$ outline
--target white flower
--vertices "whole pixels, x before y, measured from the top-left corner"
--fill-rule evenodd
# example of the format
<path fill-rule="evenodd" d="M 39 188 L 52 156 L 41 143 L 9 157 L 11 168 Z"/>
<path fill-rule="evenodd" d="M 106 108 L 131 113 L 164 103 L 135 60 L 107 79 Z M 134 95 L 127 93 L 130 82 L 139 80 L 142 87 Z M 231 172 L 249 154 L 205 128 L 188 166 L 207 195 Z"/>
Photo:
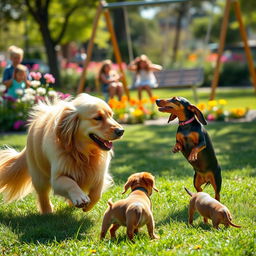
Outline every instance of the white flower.
<path fill-rule="evenodd" d="M 22 96 L 24 92 L 23 89 L 16 89 L 15 92 L 16 94 L 21 96 L 21 94 Z"/>
<path fill-rule="evenodd" d="M 0 93 L 5 92 L 6 88 L 6 86 L 2 84 L 0 84 Z"/>
<path fill-rule="evenodd" d="M 26 102 L 34 101 L 35 100 L 35 96 L 34 96 L 30 94 L 25 94 L 21 99 L 21 101 Z"/>
<path fill-rule="evenodd" d="M 36 88 L 37 87 L 41 85 L 41 82 L 36 80 L 32 80 L 34 81 L 31 81 L 31 86 Z"/>
<path fill-rule="evenodd" d="M 42 96 L 46 94 L 46 89 L 41 87 L 38 87 L 40 88 L 36 88 L 38 89 L 36 90 L 38 95 Z"/>
<path fill-rule="evenodd" d="M 0 95 L 0 102 L 3 102 L 3 99 Z"/>
<path fill-rule="evenodd" d="M 27 88 L 26 90 L 25 88 L 25 94 L 32 95 L 34 95 L 35 94 L 35 90 L 31 88 Z"/>
<path fill-rule="evenodd" d="M 48 92 L 48 95 L 51 97 L 57 97 L 57 92 L 53 90 L 52 90 Z"/>

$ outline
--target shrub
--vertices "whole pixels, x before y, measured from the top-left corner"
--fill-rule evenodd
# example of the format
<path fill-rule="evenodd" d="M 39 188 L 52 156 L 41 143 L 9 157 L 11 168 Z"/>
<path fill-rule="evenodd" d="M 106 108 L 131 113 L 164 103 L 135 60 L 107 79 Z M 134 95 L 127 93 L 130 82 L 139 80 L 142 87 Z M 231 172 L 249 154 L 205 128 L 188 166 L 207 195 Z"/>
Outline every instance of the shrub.
<path fill-rule="evenodd" d="M 138 101 L 134 99 L 132 99 L 128 100 L 126 96 L 123 96 L 121 101 L 118 101 L 114 99 L 109 100 L 109 104 L 112 109 L 113 109 L 115 118 L 118 122 L 122 123 L 131 124 L 143 123 L 145 120 L 156 119 L 157 117 L 157 113 L 155 105 L 155 100 L 158 98 L 153 97 L 149 100 L 143 99 L 142 101 Z"/>
<path fill-rule="evenodd" d="M 20 89 L 16 90 L 17 95 L 18 95 L 17 99 L 9 96 L 5 93 L 6 89 L 5 85 L 0 85 L 0 131 L 16 131 L 25 130 L 28 118 L 28 114 L 32 106 L 41 101 L 46 101 L 46 99 L 51 101 L 57 98 L 65 99 L 67 97 L 71 95 L 67 94 L 64 94 L 60 92 L 56 92 L 51 86 L 55 81 L 54 77 L 50 74 L 45 74 L 42 84 L 40 80 L 42 76 L 41 73 L 37 72 L 38 73 L 32 72 L 30 76 L 34 79 L 31 83 L 31 87 L 24 90 Z"/>

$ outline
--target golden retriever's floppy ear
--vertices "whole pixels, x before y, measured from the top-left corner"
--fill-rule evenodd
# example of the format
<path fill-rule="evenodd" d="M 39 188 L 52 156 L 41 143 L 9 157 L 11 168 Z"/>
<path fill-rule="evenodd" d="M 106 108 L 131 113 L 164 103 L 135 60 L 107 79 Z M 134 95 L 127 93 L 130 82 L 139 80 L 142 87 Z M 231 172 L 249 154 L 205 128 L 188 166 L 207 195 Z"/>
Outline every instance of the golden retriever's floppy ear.
<path fill-rule="evenodd" d="M 143 178 L 142 178 L 144 182 L 145 182 L 147 186 L 152 187 L 156 192 L 160 192 L 159 191 L 155 186 L 154 175 L 153 177 L 150 173 L 144 172 L 143 174 Z"/>
<path fill-rule="evenodd" d="M 122 194 L 126 193 L 127 190 L 131 187 L 135 180 L 135 178 L 133 175 L 129 177 L 125 185 L 124 186 L 124 192 L 123 190 Z"/>
<path fill-rule="evenodd" d="M 69 107 L 65 107 L 62 112 L 57 123 L 56 131 L 56 135 L 59 141 L 65 149 L 65 150 L 70 151 L 74 148 L 74 135 L 76 134 L 79 124 L 79 118 L 75 108 Z"/>
<path fill-rule="evenodd" d="M 200 110 L 194 105 L 192 105 L 192 104 L 188 106 L 188 109 L 194 113 L 199 121 L 204 125 L 207 125 L 207 121 L 205 120 L 204 116 Z"/>

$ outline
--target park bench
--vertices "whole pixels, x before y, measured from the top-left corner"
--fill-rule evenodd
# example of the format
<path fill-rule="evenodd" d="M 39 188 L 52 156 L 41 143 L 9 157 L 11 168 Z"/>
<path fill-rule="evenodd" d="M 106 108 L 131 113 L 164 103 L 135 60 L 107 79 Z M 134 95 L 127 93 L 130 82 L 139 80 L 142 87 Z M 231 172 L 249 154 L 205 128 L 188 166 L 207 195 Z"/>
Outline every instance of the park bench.
<path fill-rule="evenodd" d="M 159 86 L 155 88 L 186 88 L 190 87 L 192 88 L 195 102 L 197 102 L 198 101 L 197 92 L 196 90 L 198 86 L 201 86 L 203 82 L 204 78 L 204 70 L 201 68 L 194 68 L 192 69 L 162 70 L 163 71 L 154 72 L 155 75 L 157 80 L 158 85 Z"/>

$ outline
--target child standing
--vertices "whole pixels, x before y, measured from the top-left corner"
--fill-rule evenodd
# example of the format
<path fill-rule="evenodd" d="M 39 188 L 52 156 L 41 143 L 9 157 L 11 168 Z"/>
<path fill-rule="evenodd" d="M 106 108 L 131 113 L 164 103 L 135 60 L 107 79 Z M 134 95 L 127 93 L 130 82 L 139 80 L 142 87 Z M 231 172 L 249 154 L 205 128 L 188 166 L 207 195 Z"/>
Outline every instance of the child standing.
<path fill-rule="evenodd" d="M 8 50 L 8 51 L 10 55 L 10 59 L 12 63 L 5 68 L 3 75 L 3 84 L 7 86 L 5 87 L 10 87 L 13 82 L 13 78 L 14 70 L 22 61 L 24 52 L 23 51 L 21 48 L 14 46 L 10 46 Z M 27 73 L 25 81 L 28 86 L 30 83 L 31 82 L 27 79 L 28 75 Z"/>
<path fill-rule="evenodd" d="M 24 90 L 26 87 L 26 82 L 27 70 L 26 66 L 19 64 L 15 67 L 12 81 L 10 85 L 11 86 L 7 86 L 7 95 L 12 97 L 14 98 L 18 98 L 17 90 L 19 89 Z"/>
<path fill-rule="evenodd" d="M 138 90 L 138 97 L 140 101 L 142 98 L 142 90 L 146 90 L 150 98 L 152 97 L 152 93 L 151 88 L 153 88 L 157 87 L 157 83 L 156 78 L 153 72 L 154 71 L 158 71 L 162 70 L 162 66 L 155 64 L 152 63 L 146 55 L 142 55 L 138 57 L 132 62 L 130 64 L 128 67 L 129 70 L 136 72 L 136 77 L 135 86 Z"/>
<path fill-rule="evenodd" d="M 120 81 L 120 76 L 116 71 L 112 69 L 112 62 L 109 60 L 105 60 L 103 63 L 99 72 L 99 81 L 102 86 L 102 89 L 103 93 L 108 93 L 111 100 L 115 95 L 117 95 L 120 102 L 123 94 L 123 85 Z"/>

